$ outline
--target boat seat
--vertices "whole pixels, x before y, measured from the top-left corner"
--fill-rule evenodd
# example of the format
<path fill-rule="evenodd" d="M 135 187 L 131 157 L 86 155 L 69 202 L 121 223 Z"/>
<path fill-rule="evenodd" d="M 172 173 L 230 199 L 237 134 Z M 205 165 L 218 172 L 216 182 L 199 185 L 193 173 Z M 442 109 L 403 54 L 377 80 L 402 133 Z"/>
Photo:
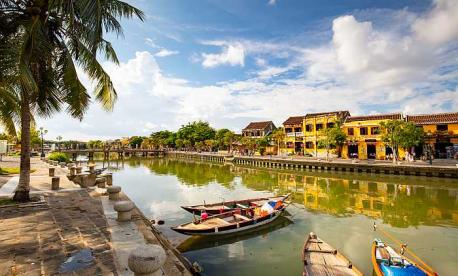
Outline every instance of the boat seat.
<path fill-rule="evenodd" d="M 242 215 L 236 214 L 234 214 L 234 218 L 235 217 L 239 219 L 241 219 L 245 221 L 250 221 L 250 219 Z"/>
<path fill-rule="evenodd" d="M 248 206 L 241 204 L 237 203 L 236 206 L 240 208 L 245 209 L 250 208 Z"/>

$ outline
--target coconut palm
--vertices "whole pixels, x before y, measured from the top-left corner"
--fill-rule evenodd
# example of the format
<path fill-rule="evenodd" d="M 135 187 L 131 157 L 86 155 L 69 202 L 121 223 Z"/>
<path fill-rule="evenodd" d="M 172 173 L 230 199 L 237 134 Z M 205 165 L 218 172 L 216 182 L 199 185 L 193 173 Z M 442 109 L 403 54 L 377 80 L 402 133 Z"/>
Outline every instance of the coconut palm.
<path fill-rule="evenodd" d="M 98 61 L 98 54 L 103 54 L 106 60 L 119 63 L 115 52 L 110 43 L 104 39 L 104 34 L 112 32 L 122 36 L 122 28 L 118 20 L 124 17 L 130 18 L 135 16 L 143 20 L 143 13 L 129 4 L 116 0 L 0 0 L 0 80 L 0 87 L 4 92 L 17 99 L 20 107 L 21 137 L 21 159 L 19 184 L 14 196 L 17 201 L 29 201 L 30 163 L 30 124 L 33 115 L 48 117 L 64 108 L 72 116 L 81 120 L 92 99 L 78 77 L 77 68 L 86 74 L 95 84 L 94 98 L 107 110 L 111 110 L 116 100 L 116 92 L 109 76 Z"/>

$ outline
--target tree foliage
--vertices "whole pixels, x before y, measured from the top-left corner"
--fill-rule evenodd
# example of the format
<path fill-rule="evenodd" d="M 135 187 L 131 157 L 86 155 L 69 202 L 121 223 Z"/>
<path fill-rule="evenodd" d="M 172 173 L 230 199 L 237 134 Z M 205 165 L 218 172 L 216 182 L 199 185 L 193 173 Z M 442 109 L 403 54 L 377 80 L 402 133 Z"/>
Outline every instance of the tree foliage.
<path fill-rule="evenodd" d="M 382 134 L 382 140 L 386 145 L 392 149 L 394 157 L 392 162 L 396 162 L 398 158 L 398 151 L 400 148 L 404 149 L 408 149 L 412 147 L 420 145 L 424 139 L 424 132 L 422 128 L 418 128 L 412 123 L 399 120 L 389 120 L 391 121 L 382 122 L 380 123 Z"/>

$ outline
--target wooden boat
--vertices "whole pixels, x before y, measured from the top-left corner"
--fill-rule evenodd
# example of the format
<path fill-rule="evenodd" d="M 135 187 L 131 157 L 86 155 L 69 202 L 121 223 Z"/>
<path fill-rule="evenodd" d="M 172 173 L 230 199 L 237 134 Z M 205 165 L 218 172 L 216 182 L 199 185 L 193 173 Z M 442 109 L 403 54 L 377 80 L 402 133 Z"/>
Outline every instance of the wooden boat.
<path fill-rule="evenodd" d="M 249 199 L 240 200 L 236 200 L 207 204 L 188 206 L 180 206 L 185 210 L 191 213 L 200 214 L 204 212 L 210 214 L 217 214 L 238 209 L 245 209 L 253 207 L 262 206 L 265 202 L 269 201 L 274 200 L 274 201 L 279 200 L 285 201 L 290 195 L 290 194 L 280 196 L 272 197 L 265 197 Z"/>
<path fill-rule="evenodd" d="M 344 276 L 349 275 L 354 276 L 359 275 L 363 275 L 347 258 L 331 246 L 319 238 L 312 231 L 308 236 L 304 244 L 302 258 L 304 265 L 303 276 L 330 275 L 340 275 Z"/>
<path fill-rule="evenodd" d="M 371 255 L 372 255 L 371 259 L 374 269 L 376 276 L 383 276 L 388 275 L 392 276 L 401 275 L 410 275 L 414 276 L 425 275 L 438 275 L 434 272 L 430 272 L 419 266 L 405 256 L 399 254 L 391 247 L 387 245 L 380 240 L 379 239 L 375 239 L 372 246 Z"/>
<path fill-rule="evenodd" d="M 284 204 L 280 201 L 276 202 L 280 202 L 278 207 L 273 208 L 272 213 L 264 214 L 257 212 L 262 208 L 258 207 L 245 209 L 238 209 L 211 216 L 205 219 L 179 225 L 171 228 L 173 230 L 186 235 L 220 235 L 231 234 L 253 229 L 269 223 L 278 218 L 286 208 Z"/>

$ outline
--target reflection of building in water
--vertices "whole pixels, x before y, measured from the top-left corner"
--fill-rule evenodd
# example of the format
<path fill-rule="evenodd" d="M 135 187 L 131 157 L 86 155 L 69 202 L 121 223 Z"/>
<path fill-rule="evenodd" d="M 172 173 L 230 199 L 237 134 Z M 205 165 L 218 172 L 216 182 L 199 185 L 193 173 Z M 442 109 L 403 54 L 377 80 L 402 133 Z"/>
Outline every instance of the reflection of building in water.
<path fill-rule="evenodd" d="M 405 226 L 423 224 L 446 223 L 458 224 L 458 189 L 442 189 L 431 187 L 401 184 L 394 184 L 376 181 L 329 178 L 291 174 L 287 173 L 279 173 L 278 182 L 280 189 L 288 190 L 294 193 L 296 203 L 300 199 L 306 208 L 335 215 L 342 216 L 353 214 L 361 214 L 374 218 L 381 218 L 387 223 L 397 226 Z"/>

